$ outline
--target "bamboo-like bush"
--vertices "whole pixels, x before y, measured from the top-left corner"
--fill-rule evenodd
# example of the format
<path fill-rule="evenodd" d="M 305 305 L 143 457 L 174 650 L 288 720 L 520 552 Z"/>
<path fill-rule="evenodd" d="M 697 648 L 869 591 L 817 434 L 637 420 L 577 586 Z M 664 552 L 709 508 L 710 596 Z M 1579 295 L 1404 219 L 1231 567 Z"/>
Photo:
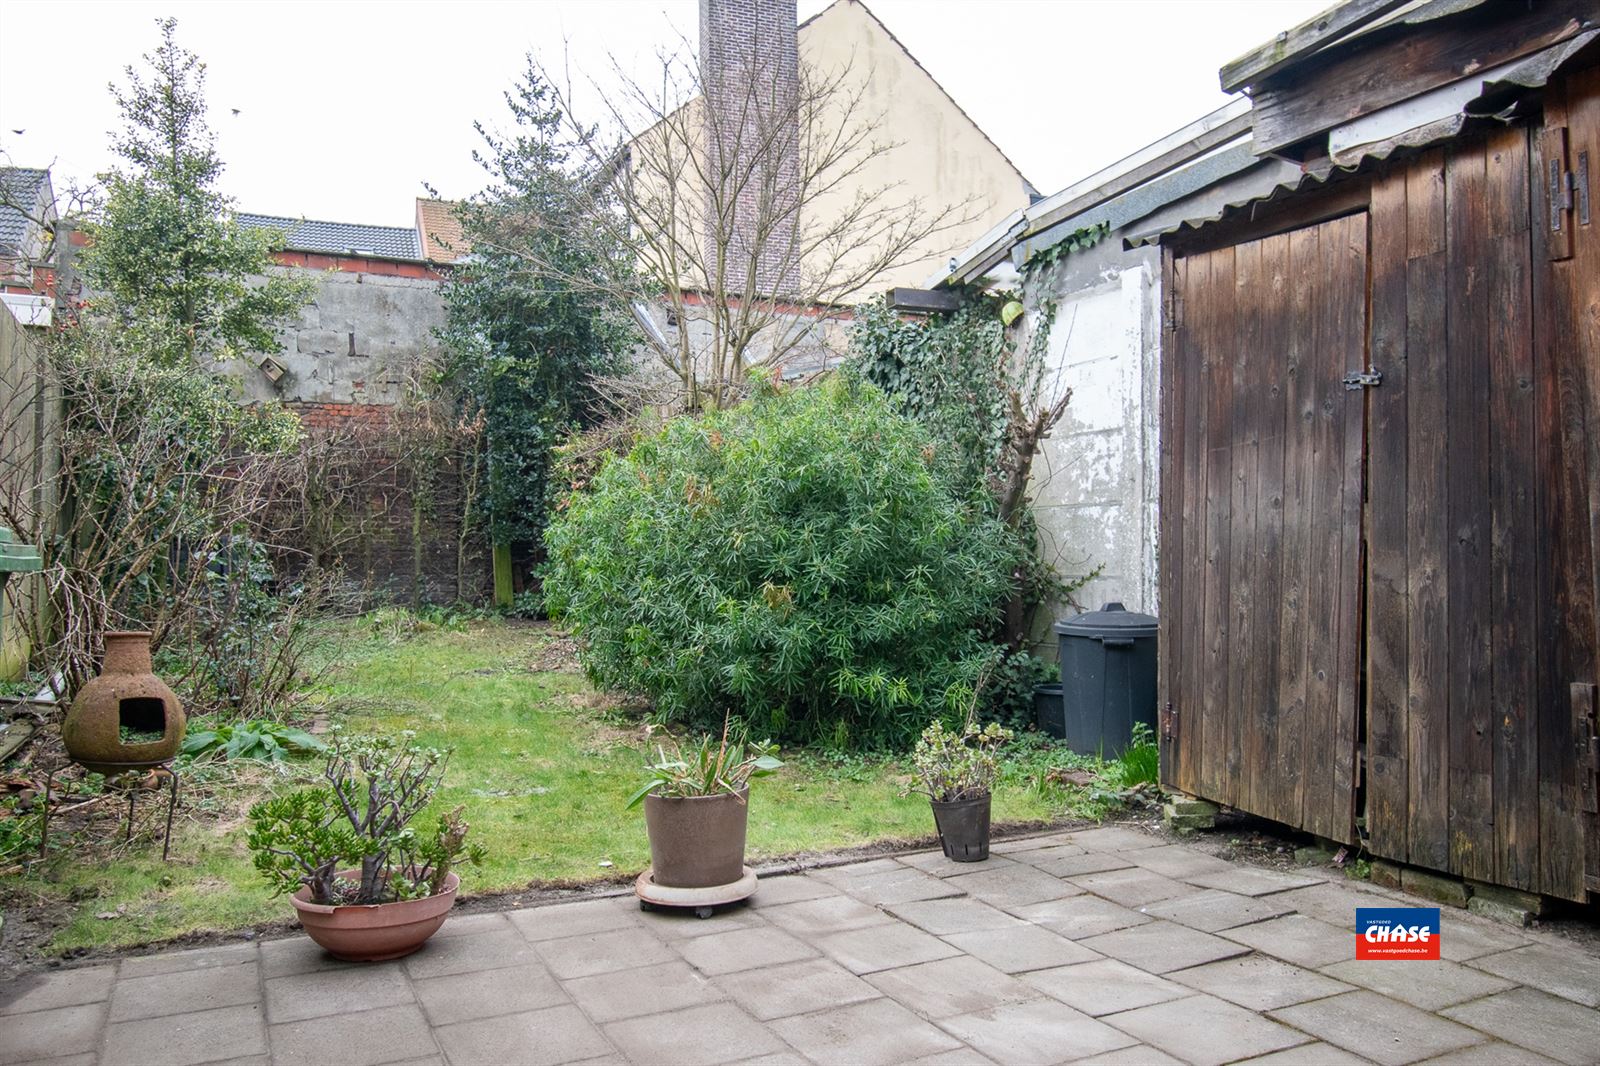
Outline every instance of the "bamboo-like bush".
<path fill-rule="evenodd" d="M 948 478 L 932 438 L 918 423 L 894 412 L 878 388 L 839 376 L 812 388 L 762 391 L 742 406 L 700 418 L 682 417 L 605 466 L 589 491 L 575 495 L 546 536 L 551 562 L 545 587 L 550 607 L 583 637 L 585 667 L 599 684 L 649 695 L 663 719 L 714 731 L 729 712 L 763 735 L 842 748 L 907 747 L 932 717 L 960 720 L 988 648 L 979 632 L 993 624 L 1018 552 L 1012 533 Z"/>

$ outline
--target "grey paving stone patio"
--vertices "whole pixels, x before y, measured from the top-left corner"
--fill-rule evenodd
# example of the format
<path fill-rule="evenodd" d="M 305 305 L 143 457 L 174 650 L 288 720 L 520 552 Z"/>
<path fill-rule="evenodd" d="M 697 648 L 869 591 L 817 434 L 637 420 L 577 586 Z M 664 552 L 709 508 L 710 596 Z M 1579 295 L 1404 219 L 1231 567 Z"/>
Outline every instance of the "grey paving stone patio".
<path fill-rule="evenodd" d="M 930 851 L 766 878 L 752 902 L 702 922 L 680 914 L 642 913 L 630 896 L 607 897 L 457 917 L 421 953 L 396 962 L 357 967 L 332 960 L 303 937 L 158 953 L 36 973 L 0 986 L 0 1066 L 198 1066 L 203 1063 L 338 1063 L 342 1066 L 496 1063 L 968 1064 L 1002 1063 L 1203 1064 L 1590 1064 L 1600 1061 L 1600 956 L 1538 930 L 1515 930 L 1446 908 L 1441 963 L 1355 962 L 1354 907 L 1424 901 L 1310 872 L 1281 873 L 1231 863 L 1133 828 L 1119 826 L 1000 842 L 985 865 L 956 864 Z"/>

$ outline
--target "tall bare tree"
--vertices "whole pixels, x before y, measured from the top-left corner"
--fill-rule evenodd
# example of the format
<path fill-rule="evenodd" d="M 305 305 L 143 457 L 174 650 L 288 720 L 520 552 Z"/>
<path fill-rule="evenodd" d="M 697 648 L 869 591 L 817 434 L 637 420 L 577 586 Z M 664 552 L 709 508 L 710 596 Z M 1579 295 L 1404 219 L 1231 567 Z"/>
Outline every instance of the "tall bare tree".
<path fill-rule="evenodd" d="M 629 269 L 598 277 L 569 277 L 531 241 L 498 249 L 524 258 L 530 272 L 600 288 L 629 307 L 644 327 L 653 364 L 621 388 L 630 400 L 678 410 L 722 407 L 740 397 L 751 370 L 784 366 L 828 343 L 829 328 L 889 270 L 936 255 L 940 237 L 972 220 L 971 202 L 932 204 L 909 192 L 901 180 L 874 181 L 875 165 L 898 147 L 868 103 L 869 71 L 851 63 L 824 71 L 793 62 L 792 35 L 787 49 L 757 37 L 741 53 L 697 62 L 687 41 L 660 56 L 646 75 L 613 64 L 612 84 L 587 86 L 603 103 L 599 123 L 580 121 L 571 78 L 540 69 L 568 123 L 573 156 L 589 178 L 571 187 L 586 201 L 564 215 L 598 221 L 603 240 L 626 248 Z"/>

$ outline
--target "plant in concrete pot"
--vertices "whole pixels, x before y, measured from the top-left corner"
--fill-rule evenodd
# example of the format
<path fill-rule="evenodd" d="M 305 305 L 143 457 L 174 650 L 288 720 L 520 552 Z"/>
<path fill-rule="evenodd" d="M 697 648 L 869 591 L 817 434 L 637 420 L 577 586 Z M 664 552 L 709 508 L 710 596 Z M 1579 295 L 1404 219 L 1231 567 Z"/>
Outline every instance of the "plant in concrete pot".
<path fill-rule="evenodd" d="M 704 736 L 695 741 L 656 746 L 657 758 L 647 765 L 647 780 L 629 800 L 629 810 L 643 803 L 653 865 L 639 880 L 639 895 L 648 902 L 693 906 L 743 898 L 734 887 L 747 880 L 751 891 L 755 882 L 744 866 L 750 780 L 773 773 L 784 764 L 776 757 L 777 745 L 768 741 L 751 741 L 743 724 L 726 724 L 720 737 Z M 648 894 L 659 889 L 705 890 L 702 895 Z"/>
<path fill-rule="evenodd" d="M 466 843 L 468 828 L 459 807 L 420 831 L 412 825 L 436 794 L 448 761 L 448 752 L 416 745 L 409 731 L 394 737 L 337 737 L 326 757 L 324 786 L 301 790 L 260 802 L 251 809 L 249 841 L 259 873 L 289 897 L 310 937 L 334 956 L 354 962 L 397 958 L 417 950 L 443 923 L 454 902 L 459 882 L 458 867 L 482 860 L 482 848 Z"/>
<path fill-rule="evenodd" d="M 993 723 L 979 729 L 970 718 L 960 730 L 950 730 L 937 720 L 925 729 L 913 752 L 913 767 L 923 787 L 909 789 L 929 796 L 944 854 L 956 862 L 973 862 L 987 859 L 989 850 L 992 795 L 999 772 L 998 749 L 1014 737 L 1011 731 Z"/>

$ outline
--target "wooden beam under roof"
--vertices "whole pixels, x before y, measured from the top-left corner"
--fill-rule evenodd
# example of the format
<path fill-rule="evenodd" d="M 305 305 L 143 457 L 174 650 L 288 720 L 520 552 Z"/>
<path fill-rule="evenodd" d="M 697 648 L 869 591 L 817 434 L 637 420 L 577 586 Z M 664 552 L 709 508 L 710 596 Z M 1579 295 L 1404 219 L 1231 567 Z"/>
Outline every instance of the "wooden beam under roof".
<path fill-rule="evenodd" d="M 1347 0 L 1288 30 L 1281 32 L 1270 41 L 1235 59 L 1221 68 L 1219 78 L 1222 90 L 1231 93 L 1269 77 L 1314 50 L 1332 43 L 1406 5 L 1411 0 Z"/>
<path fill-rule="evenodd" d="M 890 290 L 889 299 L 890 308 L 897 311 L 909 313 L 929 313 L 952 312 L 960 309 L 963 301 L 960 294 L 950 289 L 924 289 L 905 287 L 897 287 Z"/>

